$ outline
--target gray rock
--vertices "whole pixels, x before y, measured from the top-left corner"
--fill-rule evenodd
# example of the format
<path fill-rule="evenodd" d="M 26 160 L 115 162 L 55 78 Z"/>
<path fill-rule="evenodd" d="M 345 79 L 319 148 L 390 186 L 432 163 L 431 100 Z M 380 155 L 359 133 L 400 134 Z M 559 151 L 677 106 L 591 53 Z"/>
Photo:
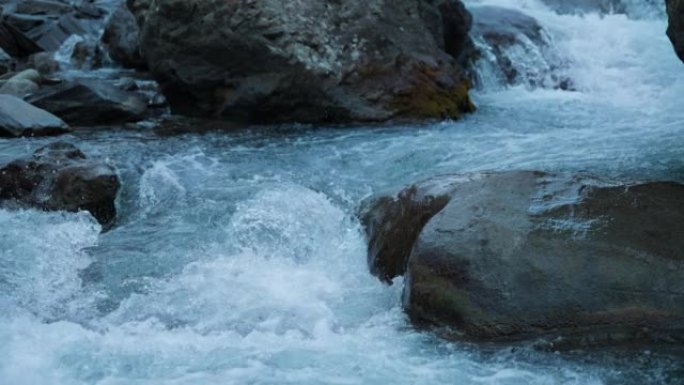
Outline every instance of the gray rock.
<path fill-rule="evenodd" d="M 39 90 L 39 86 L 34 82 L 29 80 L 23 79 L 18 79 L 12 78 L 4 82 L 0 88 L 0 94 L 12 95 L 21 98 L 23 98 Z"/>
<path fill-rule="evenodd" d="M 37 71 L 33 69 L 27 69 L 17 73 L 13 73 L 9 79 L 14 80 L 25 80 L 30 81 L 37 84 L 41 83 L 42 79 L 41 74 Z"/>
<path fill-rule="evenodd" d="M 12 22 L 8 21 L 6 17 L 0 16 L 0 47 L 10 55 L 15 58 L 23 58 L 42 50 L 36 43 L 23 32 L 15 26 Z"/>
<path fill-rule="evenodd" d="M 456 118 L 474 108 L 468 96 L 468 81 L 456 59 L 458 47 L 471 21 L 458 0 L 430 1 L 426 0 L 368 1 L 345 0 L 324 2 L 316 0 L 277 1 L 169 0 L 145 1 L 129 0 L 127 4 L 141 24 L 141 50 L 150 69 L 160 83 L 172 109 L 178 113 L 197 116 L 219 116 L 255 122 L 301 121 L 306 122 L 382 121 L 392 118 Z M 448 41 L 444 38 L 460 28 L 461 34 Z"/>
<path fill-rule="evenodd" d="M 668 25 L 667 34 L 670 39 L 679 58 L 684 62 L 684 1 L 680 0 L 666 0 L 668 19 Z"/>
<path fill-rule="evenodd" d="M 73 212 L 84 210 L 89 212 L 106 228 L 112 225 L 116 215 L 115 201 L 120 185 L 116 170 L 111 166 L 103 162 L 89 159 L 74 145 L 63 142 L 56 142 L 37 150 L 31 157 L 14 161 L 0 168 L 0 200 L 6 205 L 24 207 L 34 207 L 46 210 L 61 210 Z"/>
<path fill-rule="evenodd" d="M 83 79 L 43 88 L 29 97 L 27 101 L 58 116 L 71 125 L 78 126 L 92 126 L 124 123 L 143 119 L 146 108 L 146 102 L 134 93 L 123 91 L 102 81 L 91 79 Z"/>
<path fill-rule="evenodd" d="M 34 68 L 42 75 L 49 75 L 55 72 L 59 71 L 60 67 L 59 62 L 54 59 L 53 55 L 47 52 L 42 52 L 35 54 L 31 55 L 28 61 L 29 65 Z"/>
<path fill-rule="evenodd" d="M 141 54 L 138 38 L 140 32 L 135 17 L 123 3 L 109 18 L 102 37 L 102 41 L 107 49 L 111 58 L 125 67 L 142 69 L 146 68 L 146 63 Z"/>
<path fill-rule="evenodd" d="M 405 271 L 404 307 L 414 322 L 453 327 L 462 337 L 480 340 L 520 339 L 541 336 L 562 336 L 601 344 L 653 338 L 684 342 L 684 185 L 667 182 L 632 184 L 616 183 L 585 175 L 551 174 L 536 172 L 509 172 L 450 176 L 436 178 L 405 190 L 396 198 L 377 198 L 368 204 L 364 218 L 371 243 L 369 257 L 376 275 L 387 278 Z"/>
<path fill-rule="evenodd" d="M 94 41 L 89 39 L 80 41 L 74 45 L 71 57 L 71 63 L 74 68 L 85 69 L 94 69 L 101 68 L 105 61 L 105 54 L 98 41 Z"/>
<path fill-rule="evenodd" d="M 59 135 L 69 131 L 67 124 L 62 120 L 46 111 L 37 108 L 14 96 L 8 95 L 0 95 L 0 137 L 39 136 Z"/>
<path fill-rule="evenodd" d="M 59 15 L 69 13 L 74 9 L 71 6 L 65 2 L 46 0 L 22 0 L 17 3 L 15 9 L 16 13 L 32 15 Z"/>

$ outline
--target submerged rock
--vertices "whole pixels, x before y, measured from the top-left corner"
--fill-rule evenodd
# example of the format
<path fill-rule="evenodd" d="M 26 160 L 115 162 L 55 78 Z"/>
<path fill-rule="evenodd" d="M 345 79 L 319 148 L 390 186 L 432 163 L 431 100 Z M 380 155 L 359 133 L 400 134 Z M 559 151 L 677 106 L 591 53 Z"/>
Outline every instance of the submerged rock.
<path fill-rule="evenodd" d="M 115 200 L 120 184 L 115 169 L 106 163 L 89 159 L 74 145 L 64 142 L 56 142 L 37 150 L 31 157 L 14 161 L 0 168 L 0 200 L 6 205 L 13 205 L 21 207 L 34 207 L 46 210 L 61 210 L 73 212 L 84 210 L 89 211 L 103 226 L 112 225 L 116 215 Z"/>
<path fill-rule="evenodd" d="M 279 1 L 163 0 L 154 2 L 131 0 L 127 3 L 141 25 L 140 45 L 148 66 L 159 81 L 173 111 L 194 116 L 222 116 L 256 122 L 279 122 L 286 121 L 319 122 L 381 121 L 396 117 L 423 118 L 456 118 L 474 108 L 468 96 L 468 82 L 455 58 L 471 21 L 459 0 L 429 1 L 425 0 L 369 1 L 344 0 L 323 2 L 316 0 Z"/>
<path fill-rule="evenodd" d="M 432 179 L 407 188 L 396 197 L 380 197 L 367 202 L 363 219 L 369 239 L 369 262 L 373 273 L 385 280 L 405 273 L 404 308 L 415 322 L 456 328 L 464 338 L 486 340 L 517 339 L 545 335 L 557 335 L 606 343 L 644 338 L 684 339 L 684 185 L 666 182 L 635 184 L 611 183 L 590 176 L 533 172 L 508 172 L 448 176 Z"/>
<path fill-rule="evenodd" d="M 668 19 L 669 23 L 668 25 L 667 34 L 670 39 L 679 58 L 684 62 L 684 1 L 680 0 L 666 0 Z"/>
<path fill-rule="evenodd" d="M 67 82 L 44 88 L 30 96 L 27 101 L 56 115 L 63 119 L 69 124 L 78 126 L 119 124 L 143 119 L 146 108 L 146 102 L 133 93 L 124 91 L 102 81 L 91 79 L 82 79 L 77 81 Z"/>
<path fill-rule="evenodd" d="M 0 95 L 0 137 L 41 136 L 59 135 L 68 132 L 69 128 L 65 122 L 48 112 L 35 107 L 14 96 L 8 95 Z"/>

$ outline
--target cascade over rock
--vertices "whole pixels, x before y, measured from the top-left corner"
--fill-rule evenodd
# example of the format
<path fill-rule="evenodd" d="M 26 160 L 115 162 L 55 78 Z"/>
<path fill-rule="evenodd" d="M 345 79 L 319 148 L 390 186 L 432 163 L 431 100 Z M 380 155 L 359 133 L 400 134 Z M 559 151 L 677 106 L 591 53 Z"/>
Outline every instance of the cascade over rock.
<path fill-rule="evenodd" d="M 142 53 L 174 111 L 182 114 L 198 116 L 220 116 L 253 122 L 326 122 L 381 121 L 393 118 L 456 118 L 474 108 L 468 96 L 469 83 L 458 61 L 470 43 L 466 32 L 470 27 L 470 16 L 459 0 L 372 0 L 364 2 L 346 0 L 323 2 L 315 0 L 278 1 L 170 0 L 129 0 L 128 5 L 140 23 L 141 33 L 140 42 Z"/>
<path fill-rule="evenodd" d="M 496 70 L 496 74 L 502 83 L 510 85 L 522 84 L 532 88 L 545 88 L 566 89 L 571 88 L 572 82 L 564 73 L 567 63 L 549 40 L 545 30 L 536 19 L 516 9 L 492 6 L 475 6 L 470 8 L 474 21 L 471 35 L 480 45 L 481 60 L 487 60 Z"/>

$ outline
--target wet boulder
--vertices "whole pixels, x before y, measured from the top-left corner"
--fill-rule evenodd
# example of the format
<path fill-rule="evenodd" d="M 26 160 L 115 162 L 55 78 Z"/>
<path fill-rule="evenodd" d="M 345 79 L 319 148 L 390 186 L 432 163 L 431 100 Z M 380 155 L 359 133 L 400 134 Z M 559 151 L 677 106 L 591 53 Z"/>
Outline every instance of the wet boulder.
<path fill-rule="evenodd" d="M 103 33 L 102 40 L 111 58 L 125 67 L 143 69 L 147 66 L 140 52 L 140 48 L 138 40 L 139 30 L 135 17 L 123 3 L 110 17 Z"/>
<path fill-rule="evenodd" d="M 515 9 L 492 6 L 475 6 L 470 8 L 474 20 L 471 34 L 480 47 L 481 53 L 481 60 L 487 61 L 503 84 L 512 85 L 522 84 L 534 88 L 538 87 L 567 89 L 571 88 L 571 81 L 564 73 L 567 63 L 551 43 L 543 27 L 535 18 Z"/>
<path fill-rule="evenodd" d="M 6 81 L 0 81 L 0 94 L 4 94 L 11 95 L 21 98 L 23 98 L 37 91 L 39 88 L 38 84 L 32 81 L 23 79 L 15 79 L 13 78 Z"/>
<path fill-rule="evenodd" d="M 35 92 L 39 89 L 39 84 L 43 77 L 36 71 L 32 69 L 28 69 L 12 75 L 9 79 L 0 80 L 0 94 L 12 95 L 21 98 L 23 98 Z"/>
<path fill-rule="evenodd" d="M 68 132 L 69 128 L 65 122 L 48 112 L 35 107 L 14 96 L 8 95 L 0 95 L 0 137 L 41 136 L 59 135 Z"/>
<path fill-rule="evenodd" d="M 678 0 L 666 0 L 668 19 L 669 24 L 668 25 L 667 34 L 673 45 L 676 53 L 681 60 L 684 61 L 684 1 Z"/>
<path fill-rule="evenodd" d="M 103 81 L 92 79 L 81 79 L 45 87 L 28 97 L 27 101 L 58 116 L 71 125 L 78 126 L 93 126 L 126 123 L 143 119 L 147 108 L 144 100 L 134 93 L 123 91 Z"/>
<path fill-rule="evenodd" d="M 115 169 L 106 163 L 88 158 L 74 145 L 64 142 L 56 142 L 39 149 L 30 157 L 14 161 L 0 168 L 0 201 L 6 207 L 32 207 L 47 210 L 62 210 L 72 212 L 84 210 L 90 212 L 104 227 L 112 225 L 116 215 L 115 199 L 120 186 L 119 180 Z"/>
<path fill-rule="evenodd" d="M 470 25 L 465 12 L 458 0 L 429 1 L 425 0 L 369 1 L 344 0 L 338 1 L 299 0 L 292 2 L 275 1 L 169 0 L 149 1 L 132 0 L 127 2 L 141 26 L 140 47 L 148 66 L 159 82 L 172 110 L 181 114 L 204 117 L 212 116 L 252 122 L 326 122 L 381 121 L 393 118 L 456 118 L 474 108 L 468 96 L 468 80 L 455 58 L 459 52 L 446 52 L 447 46 L 457 50 L 459 40 L 445 42 L 445 33 Z"/>
<path fill-rule="evenodd" d="M 373 273 L 386 280 L 401 274 L 405 275 L 403 305 L 413 321 L 422 324 L 453 327 L 463 338 L 479 340 L 502 340 L 549 336 L 560 336 L 585 342 L 608 343 L 650 339 L 684 342 L 684 185 L 671 182 L 637 183 L 617 183 L 587 175 L 534 172 L 504 172 L 443 176 L 409 187 L 396 196 L 377 197 L 367 202 L 363 218 L 369 239 L 369 261 Z"/>

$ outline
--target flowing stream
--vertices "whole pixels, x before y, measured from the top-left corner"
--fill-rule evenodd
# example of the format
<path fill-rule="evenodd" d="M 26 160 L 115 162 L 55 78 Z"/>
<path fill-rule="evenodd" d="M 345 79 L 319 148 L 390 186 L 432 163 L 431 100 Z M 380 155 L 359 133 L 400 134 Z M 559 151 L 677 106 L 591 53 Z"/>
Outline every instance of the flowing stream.
<path fill-rule="evenodd" d="M 104 234 L 90 215 L 0 210 L 0 384 L 126 384 L 518 384 L 684 384 L 684 357 L 666 350 L 635 348 L 564 353 L 539 351 L 528 345 L 500 347 L 447 342 L 410 326 L 400 307 L 401 279 L 386 287 L 367 273 L 364 238 L 355 214 L 361 200 L 373 193 L 397 190 L 402 185 L 440 173 L 520 169 L 589 171 L 626 180 L 684 180 L 684 65 L 676 57 L 666 36 L 662 2 L 628 1 L 629 14 L 558 14 L 538 1 L 488 0 L 468 3 L 515 7 L 538 19 L 574 84 L 574 92 L 521 85 L 504 88 L 486 62 L 479 63 L 482 85 L 473 95 L 479 110 L 461 121 L 375 127 L 317 127 L 307 126 L 257 127 L 232 133 L 215 133 L 160 137 L 146 131 L 117 129 L 88 130 L 60 138 L 74 143 L 91 156 L 106 158 L 119 169 L 123 185 L 118 202 L 119 218 L 115 229 Z M 0 139 L 0 163 L 24 156 L 52 139 Z M 516 65 L 529 70 L 545 59 L 522 51 Z"/>

